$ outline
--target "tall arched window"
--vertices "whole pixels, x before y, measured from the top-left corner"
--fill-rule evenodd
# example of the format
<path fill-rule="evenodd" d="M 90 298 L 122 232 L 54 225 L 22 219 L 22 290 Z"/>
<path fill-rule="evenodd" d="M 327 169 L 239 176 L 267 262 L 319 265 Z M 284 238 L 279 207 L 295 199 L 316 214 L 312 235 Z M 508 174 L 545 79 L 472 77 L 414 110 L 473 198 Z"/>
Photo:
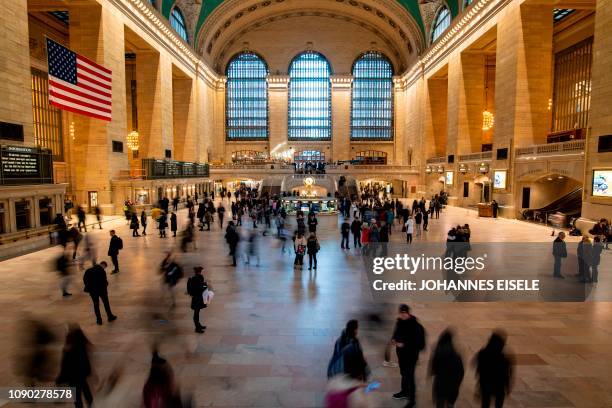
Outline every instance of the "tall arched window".
<path fill-rule="evenodd" d="M 463 7 L 464 9 L 471 5 L 471 3 L 474 1 L 472 0 L 463 0 Z"/>
<path fill-rule="evenodd" d="M 449 10 L 446 6 L 442 6 L 438 11 L 432 25 L 431 32 L 431 39 L 432 43 L 436 41 L 445 30 L 450 26 L 451 20 L 451 15 Z"/>
<path fill-rule="evenodd" d="M 382 54 L 378 52 L 366 52 L 355 61 L 352 71 L 353 79 L 351 105 L 351 140 L 393 140 L 393 70 L 390 61 Z"/>
<path fill-rule="evenodd" d="M 263 140 L 268 138 L 268 105 L 266 77 L 268 73 L 267 64 L 257 55 L 248 51 L 237 55 L 229 62 L 226 72 L 227 79 L 226 90 L 226 134 L 227 140 Z"/>
<path fill-rule="evenodd" d="M 331 69 L 326 57 L 314 51 L 306 51 L 295 57 L 289 66 L 289 91 L 288 140 L 331 140 L 331 88 L 330 79 Z"/>
<path fill-rule="evenodd" d="M 176 5 L 172 10 L 170 16 L 170 23 L 172 27 L 179 35 L 182 38 L 186 41 L 188 41 L 188 37 L 185 19 L 180 9 Z"/>

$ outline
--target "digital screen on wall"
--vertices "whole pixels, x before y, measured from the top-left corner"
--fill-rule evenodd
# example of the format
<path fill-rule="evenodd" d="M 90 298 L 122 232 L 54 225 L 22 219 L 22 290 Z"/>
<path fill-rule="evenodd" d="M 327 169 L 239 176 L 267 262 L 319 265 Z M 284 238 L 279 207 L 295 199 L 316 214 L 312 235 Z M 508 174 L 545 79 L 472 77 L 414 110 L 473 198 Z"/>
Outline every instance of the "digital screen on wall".
<path fill-rule="evenodd" d="M 612 182 L 612 170 L 594 170 L 593 173 L 593 187 L 592 185 L 593 196 L 606 197 L 612 197 L 612 190 L 611 186 Z"/>
<path fill-rule="evenodd" d="M 446 174 L 446 185 L 452 185 L 453 183 L 454 172 L 452 171 L 447 171 Z"/>
<path fill-rule="evenodd" d="M 505 189 L 507 184 L 506 185 L 507 179 L 507 171 L 505 170 L 497 170 L 495 171 L 494 172 L 494 178 L 493 187 L 496 189 Z"/>

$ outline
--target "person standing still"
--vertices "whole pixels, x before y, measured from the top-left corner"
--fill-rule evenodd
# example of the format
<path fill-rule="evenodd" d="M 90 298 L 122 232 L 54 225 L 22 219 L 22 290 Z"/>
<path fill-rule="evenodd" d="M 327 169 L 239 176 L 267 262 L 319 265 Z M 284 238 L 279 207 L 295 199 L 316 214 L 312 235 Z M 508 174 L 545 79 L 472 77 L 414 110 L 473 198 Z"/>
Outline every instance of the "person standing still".
<path fill-rule="evenodd" d="M 554 258 L 554 266 L 553 277 L 558 278 L 564 279 L 564 277 L 561 273 L 561 268 L 562 260 L 567 257 L 567 247 L 565 241 L 565 233 L 561 230 L 556 238 L 553 243 L 553 249 L 552 253 Z"/>
<path fill-rule="evenodd" d="M 140 222 L 143 229 L 141 233 L 141 235 L 146 236 L 147 218 L 147 214 L 145 210 L 143 210 L 140 217 Z"/>
<path fill-rule="evenodd" d="M 409 306 L 402 303 L 399 307 L 399 313 L 392 339 L 392 344 L 395 345 L 401 376 L 401 390 L 397 393 L 393 395 L 393 399 L 409 399 L 406 407 L 413 408 L 416 404 L 415 370 L 420 352 L 425 348 L 425 331 L 422 325 L 418 322 L 417 318 L 411 315 Z"/>
<path fill-rule="evenodd" d="M 414 217 L 415 218 L 416 232 L 416 237 L 421 236 L 421 225 L 423 217 L 423 214 L 421 210 L 419 209 L 418 208 Z"/>
<path fill-rule="evenodd" d="M 424 211 L 423 214 L 423 231 L 428 231 L 429 215 L 430 214 L 426 211 Z"/>
<path fill-rule="evenodd" d="M 341 226 L 341 249 L 350 249 L 349 243 L 349 239 L 350 225 L 348 222 L 348 218 L 345 218 L 344 221 Z"/>
<path fill-rule="evenodd" d="M 176 213 L 174 211 L 171 213 L 170 220 L 170 225 L 173 236 L 174 237 L 176 237 L 176 233 L 178 228 L 177 217 Z"/>
<path fill-rule="evenodd" d="M 411 214 L 405 224 L 406 236 L 407 243 L 411 245 L 412 241 L 414 230 L 414 221 Z"/>
<path fill-rule="evenodd" d="M 203 268 L 200 265 L 193 268 L 195 274 L 187 280 L 187 293 L 192 297 L 191 304 L 191 308 L 193 311 L 193 320 L 195 327 L 195 333 L 204 333 L 206 326 L 201 325 L 199 318 L 200 310 L 206 307 L 203 297 L 203 293 L 208 287 L 202 275 Z"/>
<path fill-rule="evenodd" d="M 123 243 L 121 238 L 116 235 L 115 230 L 111 230 L 110 233 L 111 238 L 109 245 L 108 254 L 111 258 L 114 268 L 111 274 L 119 273 L 119 266 L 118 257 L 119 251 L 123 249 Z"/>
<path fill-rule="evenodd" d="M 354 219 L 351 224 L 350 228 L 353 235 L 354 247 L 355 248 L 359 247 L 360 248 L 362 247 L 361 240 L 361 228 L 362 224 L 360 220 L 358 218 L 354 218 Z"/>
<path fill-rule="evenodd" d="M 594 284 L 598 282 L 598 268 L 601 261 L 601 254 L 603 251 L 604 247 L 599 236 L 595 236 L 592 251 L 591 274 L 591 280 Z"/>
<path fill-rule="evenodd" d="M 220 229 L 224 228 L 223 227 L 223 223 L 224 219 L 225 209 L 221 201 L 218 206 L 217 211 Z"/>
<path fill-rule="evenodd" d="M 107 262 L 103 261 L 101 263 L 93 266 L 85 271 L 83 278 L 84 286 L 84 291 L 88 293 L 92 300 L 97 324 L 102 326 L 102 319 L 99 307 L 99 300 L 102 300 L 109 323 L 117 319 L 117 316 L 113 315 L 110 307 L 107 290 L 108 284 L 105 270 L 107 266 Z"/>
<path fill-rule="evenodd" d="M 311 232 L 309 237 L 307 241 L 307 251 L 309 258 L 309 270 L 313 270 L 313 260 L 314 262 L 314 270 L 318 269 L 317 268 L 317 254 L 320 249 L 320 246 L 316 236 L 316 232 Z"/>

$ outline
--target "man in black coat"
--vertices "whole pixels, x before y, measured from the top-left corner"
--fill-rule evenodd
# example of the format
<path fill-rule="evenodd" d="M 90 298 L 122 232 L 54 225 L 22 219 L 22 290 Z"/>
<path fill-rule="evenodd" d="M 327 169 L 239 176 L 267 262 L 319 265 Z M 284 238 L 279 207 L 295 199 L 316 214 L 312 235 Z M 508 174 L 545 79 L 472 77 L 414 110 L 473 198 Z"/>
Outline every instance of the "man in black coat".
<path fill-rule="evenodd" d="M 358 218 L 354 218 L 354 219 L 351 224 L 350 228 L 353 235 L 354 240 L 354 247 L 357 248 L 362 246 L 361 243 L 361 228 L 362 224 L 360 220 Z"/>
<path fill-rule="evenodd" d="M 101 299 L 103 303 L 107 316 L 109 322 L 116 320 L 116 316 L 112 314 L 108 298 L 107 288 L 108 284 L 105 269 L 108 265 L 104 261 L 93 266 L 85 271 L 83 279 L 85 292 L 89 293 L 92 300 L 98 325 L 102 325 L 102 319 L 99 307 L 99 300 Z"/>
<path fill-rule="evenodd" d="M 235 227 L 233 221 L 230 221 L 226 229 L 225 239 L 229 246 L 230 252 L 231 257 L 232 255 L 232 262 L 233 260 L 232 266 L 236 266 L 236 255 L 237 247 L 240 237 L 237 232 Z"/>
<path fill-rule="evenodd" d="M 202 275 L 202 266 L 194 267 L 194 275 L 188 279 L 187 286 L 187 292 L 192 297 L 191 308 L 193 311 L 193 319 L 195 327 L 195 332 L 199 333 L 203 333 L 206 328 L 207 327 L 200 324 L 199 317 L 200 310 L 206 307 L 203 298 L 203 293 L 208 287 Z"/>
<path fill-rule="evenodd" d="M 411 315 L 409 306 L 402 303 L 399 307 L 399 313 L 392 339 L 392 344 L 396 345 L 396 350 L 400 371 L 402 377 L 401 384 L 401 391 L 393 395 L 393 399 L 408 399 L 408 403 L 405 407 L 414 407 L 416 403 L 415 400 L 416 391 L 415 378 L 415 370 L 418 360 L 419 354 L 425 347 L 425 330 L 415 317 Z"/>
<path fill-rule="evenodd" d="M 110 274 L 115 274 L 119 272 L 118 254 L 121 249 L 123 249 L 123 244 L 121 239 L 116 235 L 115 230 L 111 230 L 110 233 L 111 238 L 110 240 L 108 252 L 108 256 L 110 256 L 114 266 L 114 270 Z"/>
<path fill-rule="evenodd" d="M 553 249 L 552 253 L 554 258 L 554 268 L 553 277 L 558 278 L 564 278 L 561 274 L 561 267 L 562 259 L 567 257 L 567 249 L 565 241 L 564 243 L 565 233 L 561 230 L 556 238 L 553 243 Z"/>

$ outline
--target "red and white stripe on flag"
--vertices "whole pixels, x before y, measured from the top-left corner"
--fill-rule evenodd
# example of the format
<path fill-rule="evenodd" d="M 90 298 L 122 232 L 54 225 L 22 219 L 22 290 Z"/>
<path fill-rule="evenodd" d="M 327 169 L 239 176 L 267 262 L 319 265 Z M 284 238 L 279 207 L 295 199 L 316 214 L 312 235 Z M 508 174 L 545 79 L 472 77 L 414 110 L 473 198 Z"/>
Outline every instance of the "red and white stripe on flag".
<path fill-rule="evenodd" d="M 49 77 L 49 100 L 51 104 L 59 108 L 94 118 L 110 121 L 112 117 L 112 71 L 84 57 L 79 55 L 48 39 Z"/>

